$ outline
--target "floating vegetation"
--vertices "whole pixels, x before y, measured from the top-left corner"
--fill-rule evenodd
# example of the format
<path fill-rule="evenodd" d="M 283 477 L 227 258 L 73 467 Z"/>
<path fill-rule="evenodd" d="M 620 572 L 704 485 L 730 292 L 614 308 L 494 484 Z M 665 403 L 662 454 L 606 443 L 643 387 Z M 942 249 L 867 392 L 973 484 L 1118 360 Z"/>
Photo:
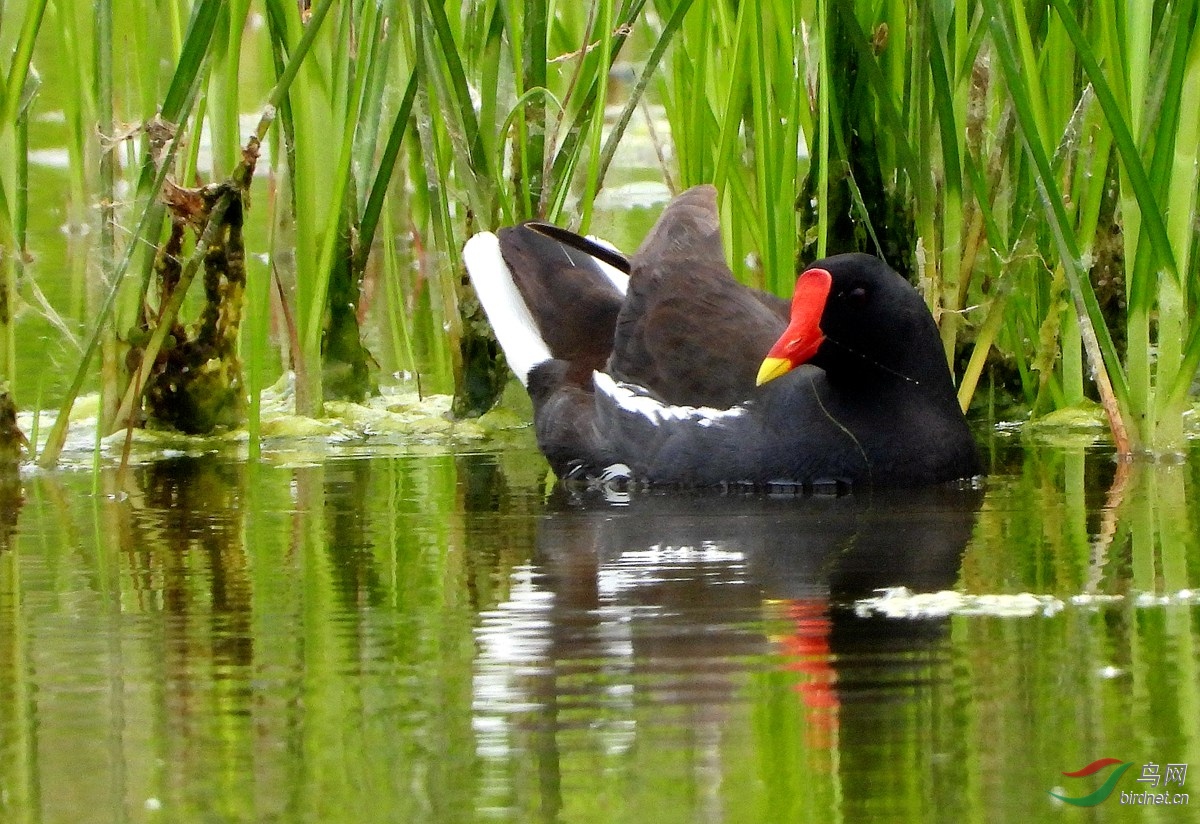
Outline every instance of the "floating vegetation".
<path fill-rule="evenodd" d="M 885 589 L 877 596 L 856 601 L 853 608 L 860 617 L 876 615 L 892 618 L 915 619 L 941 618 L 952 615 L 1007 617 L 1053 617 L 1068 607 L 1091 609 L 1128 605 L 1141 609 L 1156 607 L 1182 606 L 1189 607 L 1200 603 L 1200 594 L 1190 589 L 1184 589 L 1170 594 L 1136 593 L 1129 596 L 1082 594 L 1063 599 L 1050 595 L 1025 592 L 1013 594 L 968 594 L 950 590 L 928 593 L 914 593 L 904 586 Z"/>
<path fill-rule="evenodd" d="M 1044 415 L 1024 422 L 1023 433 L 1028 436 L 1048 443 L 1063 446 L 1077 443 L 1085 445 L 1100 445 L 1106 442 L 1109 431 L 1109 425 L 1102 407 L 1094 402 L 1084 401 L 1077 405 L 1056 409 Z"/>
<path fill-rule="evenodd" d="M 295 377 L 290 373 L 262 392 L 260 433 L 262 458 L 268 462 L 320 460 L 328 457 L 404 453 L 425 447 L 441 450 L 504 444 L 527 446 L 536 455 L 527 411 L 506 401 L 478 418 L 459 419 L 451 414 L 452 396 L 445 394 L 422 395 L 409 385 L 388 385 L 362 402 L 328 401 L 320 418 L 294 413 Z M 252 439 L 244 425 L 201 437 L 174 429 L 137 428 L 131 432 L 119 431 L 100 439 L 103 460 L 138 465 L 186 455 L 222 455 L 241 460 L 247 457 Z M 72 412 L 71 436 L 63 448 L 62 463 L 66 467 L 90 468 L 93 464 L 99 395 L 81 397 Z M 33 426 L 33 413 L 21 413 L 17 421 L 27 428 Z M 54 420 L 38 421 L 43 427 Z"/>
<path fill-rule="evenodd" d="M 1036 615 L 1051 617 L 1063 609 L 1064 601 L 1054 596 L 1029 593 L 972 595 L 949 590 L 929 593 L 915 593 L 904 587 L 887 588 L 877 596 L 856 601 L 854 607 L 856 614 L 864 618 L 873 614 L 894 618 L 924 619 L 945 617 L 949 615 L 984 615 L 998 617 L 1028 617 Z"/>

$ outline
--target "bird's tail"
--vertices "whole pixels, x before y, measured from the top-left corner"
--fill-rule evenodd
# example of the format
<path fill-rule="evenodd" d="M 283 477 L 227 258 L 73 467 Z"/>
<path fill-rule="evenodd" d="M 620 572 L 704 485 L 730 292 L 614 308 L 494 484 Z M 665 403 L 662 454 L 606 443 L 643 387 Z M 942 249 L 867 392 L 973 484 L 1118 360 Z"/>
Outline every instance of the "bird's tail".
<path fill-rule="evenodd" d="M 510 367 L 524 385 L 528 386 L 529 373 L 537 365 L 553 358 L 552 354 L 524 300 L 511 271 L 502 256 L 498 237 L 489 231 L 471 237 L 464 247 L 463 256 L 471 281 Z"/>
<path fill-rule="evenodd" d="M 592 370 L 603 369 L 611 353 L 616 323 L 629 276 L 589 253 L 603 247 L 589 239 L 579 238 L 579 243 L 564 243 L 559 236 L 551 237 L 529 224 L 473 236 L 464 249 L 464 258 L 474 287 L 513 372 L 529 389 L 531 370 L 550 359 L 566 362 L 565 378 L 570 383 L 589 387 Z"/>

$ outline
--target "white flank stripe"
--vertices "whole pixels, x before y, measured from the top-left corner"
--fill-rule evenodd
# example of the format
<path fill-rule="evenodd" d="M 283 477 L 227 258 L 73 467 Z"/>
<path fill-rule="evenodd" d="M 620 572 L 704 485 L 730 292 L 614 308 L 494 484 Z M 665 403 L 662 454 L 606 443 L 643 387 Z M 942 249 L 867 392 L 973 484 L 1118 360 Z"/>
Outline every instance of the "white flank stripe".
<path fill-rule="evenodd" d="M 632 384 L 616 381 L 606 373 L 595 371 L 593 375 L 594 384 L 597 390 L 610 397 L 621 409 L 642 415 L 655 425 L 670 421 L 688 422 L 703 427 L 711 426 L 719 422 L 740 417 L 746 413 L 745 407 L 736 406 L 725 409 L 702 407 L 669 405 L 635 390 Z"/>
<path fill-rule="evenodd" d="M 471 281 L 510 367 L 524 385 L 528 385 L 528 376 L 531 369 L 542 362 L 550 360 L 552 356 L 516 286 L 511 273 L 501 255 L 498 239 L 493 233 L 485 232 L 471 237 L 463 248 L 463 255 Z"/>

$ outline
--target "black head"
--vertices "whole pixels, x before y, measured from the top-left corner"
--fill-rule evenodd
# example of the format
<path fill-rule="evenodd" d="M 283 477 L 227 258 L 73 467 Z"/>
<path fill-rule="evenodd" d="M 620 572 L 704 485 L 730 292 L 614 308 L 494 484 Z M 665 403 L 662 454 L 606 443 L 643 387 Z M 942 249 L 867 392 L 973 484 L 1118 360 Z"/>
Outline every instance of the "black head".
<path fill-rule="evenodd" d="M 919 383 L 935 381 L 950 386 L 951 380 L 937 328 L 923 298 L 911 284 L 879 258 L 862 253 L 849 253 L 829 257 L 815 262 L 807 268 L 827 270 L 832 280 L 820 322 L 824 340 L 810 362 L 825 370 L 831 381 L 850 385 L 860 382 L 875 384 L 889 377 Z"/>

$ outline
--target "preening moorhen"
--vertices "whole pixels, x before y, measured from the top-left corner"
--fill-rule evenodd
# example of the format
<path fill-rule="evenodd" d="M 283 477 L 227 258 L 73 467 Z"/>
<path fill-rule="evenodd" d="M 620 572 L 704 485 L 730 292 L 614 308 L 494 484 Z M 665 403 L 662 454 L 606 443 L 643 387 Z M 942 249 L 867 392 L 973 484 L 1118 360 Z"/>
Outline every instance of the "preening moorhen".
<path fill-rule="evenodd" d="M 630 477 L 645 482 L 683 485 L 778 484 L 918 485 L 971 477 L 981 472 L 976 447 L 960 409 L 934 321 L 917 291 L 880 259 L 864 254 L 842 254 L 815 262 L 798 278 L 792 302 L 738 284 L 725 263 L 714 187 L 698 186 L 675 198 L 631 259 L 560 229 L 531 224 L 475 235 L 463 249 L 469 275 L 509 363 L 533 399 L 538 444 L 560 478 Z"/>

